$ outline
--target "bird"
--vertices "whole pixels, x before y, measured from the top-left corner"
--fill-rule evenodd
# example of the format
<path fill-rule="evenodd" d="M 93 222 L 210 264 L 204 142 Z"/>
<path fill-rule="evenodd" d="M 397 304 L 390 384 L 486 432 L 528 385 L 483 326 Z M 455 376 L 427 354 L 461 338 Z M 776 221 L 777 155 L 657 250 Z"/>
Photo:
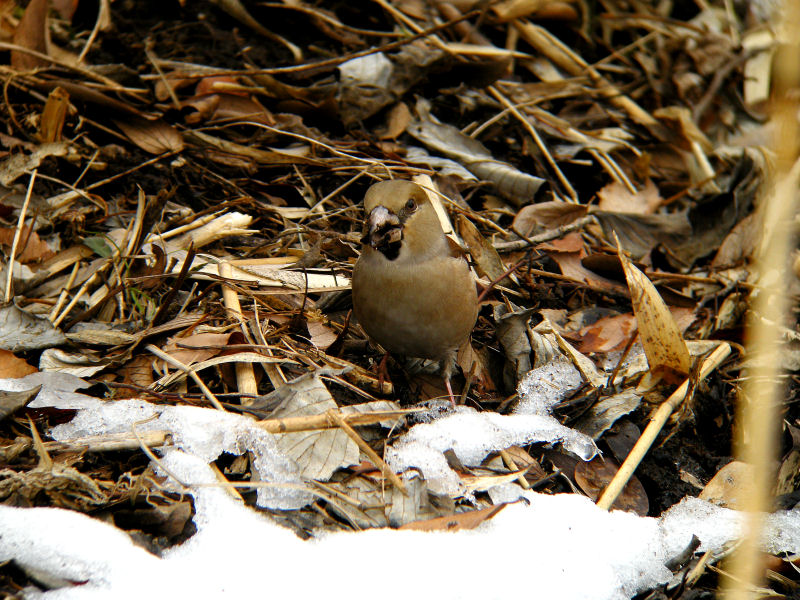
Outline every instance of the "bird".
<path fill-rule="evenodd" d="M 420 185 L 408 180 L 387 180 L 373 184 L 366 193 L 364 200 L 365 223 L 360 255 L 354 267 L 352 278 L 352 297 L 354 314 L 368 336 L 392 355 L 439 361 L 451 402 L 455 404 L 450 380 L 455 366 L 457 349 L 468 339 L 477 319 L 478 301 L 475 280 L 464 257 L 453 250 L 442 229 L 435 210 L 426 192 Z"/>

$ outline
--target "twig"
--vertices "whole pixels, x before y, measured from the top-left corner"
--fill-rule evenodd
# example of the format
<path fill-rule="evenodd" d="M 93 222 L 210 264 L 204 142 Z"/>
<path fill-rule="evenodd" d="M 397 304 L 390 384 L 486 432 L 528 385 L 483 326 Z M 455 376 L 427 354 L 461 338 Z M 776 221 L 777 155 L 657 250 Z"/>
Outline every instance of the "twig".
<path fill-rule="evenodd" d="M 582 228 L 587 225 L 596 221 L 594 215 L 586 215 L 566 225 L 556 228 L 548 230 L 540 234 L 523 239 L 509 242 L 501 242 L 493 245 L 498 252 L 512 252 L 520 250 L 532 245 L 548 241 L 559 238 L 571 232 Z"/>
<path fill-rule="evenodd" d="M 414 34 L 384 45 L 312 63 L 260 69 L 241 69 L 237 70 L 209 68 L 205 65 L 190 65 L 166 60 L 162 63 L 187 71 L 192 66 L 198 69 L 197 73 L 184 72 L 181 76 L 186 79 L 201 79 L 211 75 L 218 76 L 243 76 L 264 74 L 269 75 L 304 72 L 319 69 L 332 69 L 347 61 L 378 53 L 385 53 L 412 43 L 417 40 L 428 37 L 473 17 L 480 15 L 481 10 L 471 10 L 452 20 L 431 27 Z M 24 48 L 10 44 L 0 44 L 0 48 L 9 47 L 16 49 L 25 50 Z"/>
<path fill-rule="evenodd" d="M 59 325 L 86 292 L 89 286 L 93 284 L 98 278 L 100 273 L 112 263 L 106 261 L 105 265 L 101 266 L 94 274 L 86 280 L 73 298 L 68 304 L 60 315 L 52 320 L 53 326 L 58 327 Z"/>
<path fill-rule="evenodd" d="M 161 430 L 142 432 L 138 438 L 132 433 L 121 433 L 98 436 L 90 436 L 68 440 L 45 442 L 43 445 L 45 449 L 51 452 L 78 452 L 83 451 L 91 453 L 138 449 L 142 445 L 149 447 L 161 447 L 171 443 L 171 432 Z"/>
<path fill-rule="evenodd" d="M 618 497 L 651 446 L 671 414 L 684 399 L 689 389 L 690 382 L 688 378 L 674 391 L 670 397 L 661 404 L 652 417 L 646 428 L 621 466 L 598 500 L 597 506 L 609 510 Z M 702 380 L 716 368 L 730 354 L 731 346 L 723 341 L 703 362 L 698 375 L 698 381 Z"/>
<path fill-rule="evenodd" d="M 324 413 L 345 432 L 370 459 L 376 467 L 378 467 L 384 475 L 404 496 L 409 496 L 406 488 L 402 481 L 383 459 L 362 439 L 342 417 L 338 411 L 330 410 Z"/>
<path fill-rule="evenodd" d="M 256 426 L 270 433 L 285 433 L 316 430 L 330 429 L 338 427 L 337 423 L 331 421 L 327 413 L 300 417 L 290 417 L 279 419 L 269 419 L 255 422 Z M 398 419 L 410 414 L 427 410 L 426 409 L 406 409 L 350 414 L 337 413 L 343 421 L 352 426 L 359 426 L 373 424 L 386 420 Z"/>
<path fill-rule="evenodd" d="M 11 301 L 12 297 L 13 271 L 14 261 L 17 248 L 23 227 L 26 214 L 37 173 L 35 168 L 31 175 L 25 198 L 20 211 L 17 227 L 16 227 L 8 262 L 8 271 L 4 297 L 6 303 Z M 30 227 L 33 228 L 34 224 L 33 222 Z"/>
<path fill-rule="evenodd" d="M 151 344 L 147 344 L 146 349 L 171 365 L 183 371 L 194 380 L 205 396 L 211 403 L 214 407 L 221 411 L 225 412 L 224 408 L 216 397 L 198 376 L 196 372 L 186 365 L 165 353 Z"/>
<path fill-rule="evenodd" d="M 245 362 L 236 362 L 235 368 L 238 390 L 242 396 L 240 400 L 242 405 L 246 406 L 252 404 L 258 393 L 253 364 Z M 223 282 L 222 287 L 223 301 L 229 316 L 238 321 L 242 330 L 246 334 L 246 325 L 242 317 L 242 310 L 237 293 L 231 286 Z M 229 262 L 218 263 L 218 271 L 221 278 L 232 279 L 233 271 Z"/>
<path fill-rule="evenodd" d="M 521 470 L 507 450 L 503 449 L 498 453 L 508 469 L 514 471 L 521 471 Z M 520 473 L 516 479 L 522 488 L 528 490 L 531 488 L 530 484 L 525 477 L 525 473 Z"/>
<path fill-rule="evenodd" d="M 69 276 L 65 285 L 62 289 L 56 303 L 53 307 L 49 315 L 49 320 L 53 322 L 67 298 L 68 293 L 75 281 L 79 269 L 80 259 L 74 263 L 73 268 Z"/>
<path fill-rule="evenodd" d="M 528 132 L 565 189 L 574 203 L 578 203 L 578 198 L 577 193 L 560 169 L 536 130 L 528 120 L 519 111 L 515 105 L 510 102 L 495 86 L 489 86 L 488 90 L 522 125 L 524 129 Z"/>

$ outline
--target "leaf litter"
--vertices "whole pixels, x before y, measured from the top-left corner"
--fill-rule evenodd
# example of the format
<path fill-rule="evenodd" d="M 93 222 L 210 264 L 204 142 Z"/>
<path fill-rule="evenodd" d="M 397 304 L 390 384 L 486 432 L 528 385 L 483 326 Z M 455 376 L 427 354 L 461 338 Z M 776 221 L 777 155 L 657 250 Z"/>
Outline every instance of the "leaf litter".
<path fill-rule="evenodd" d="M 362 585 L 383 585 L 381 568 L 405 568 L 402 555 L 455 572 L 465 547 L 480 552 L 487 573 L 512 558 L 522 538 L 544 595 L 566 598 L 624 598 L 660 590 L 711 550 L 714 563 L 738 534 L 736 513 L 723 507 L 737 506 L 747 478 L 735 479 L 733 412 L 748 357 L 740 352 L 751 297 L 762 285 L 749 270 L 761 235 L 770 235 L 755 204 L 770 167 L 764 148 L 741 143 L 768 130 L 769 93 L 764 60 L 773 47 L 756 34 L 769 17 L 748 5 L 734 22 L 727 3 L 636 6 L 607 1 L 596 16 L 574 2 L 423 3 L 382 1 L 355 5 L 212 3 L 202 5 L 106 4 L 50 13 L 46 2 L 33 1 L 3 22 L 7 66 L 0 155 L 0 289 L 0 531 L 0 589 L 10 597 L 76 597 L 135 594 L 251 593 L 240 576 L 215 576 L 220 547 L 235 551 L 245 569 L 271 543 L 284 547 L 274 585 L 288 589 L 315 552 L 314 581 L 332 582 L 359 559 Z M 425 181 L 449 238 L 469 253 L 484 302 L 470 343 L 459 351 L 459 405 L 452 408 L 438 381 L 393 358 L 386 369 L 350 312 L 350 277 L 361 237 L 360 201 L 370 183 L 390 177 Z M 413 588 L 446 596 L 508 597 L 521 587 L 500 574 L 481 584 L 466 576 L 447 589 L 425 576 Z M 770 517 L 767 551 L 797 553 L 797 520 L 789 510 Z M 793 508 L 800 484 L 795 449 L 787 444 L 776 506 Z M 788 440 L 798 423 L 795 376 L 791 371 L 782 416 Z M 707 570 L 671 598 L 712 591 L 717 575 Z M 796 323 L 787 323 L 784 362 L 796 370 Z M 702 541 L 688 565 L 667 568 L 693 535 Z M 191 562 L 206 566 L 197 582 L 188 576 Z M 591 560 L 563 562 L 578 546 Z M 387 595 L 407 596 L 411 587 L 396 585 Z M 126 577 L 142 581 L 137 588 L 119 588 Z M 635 456 L 635 474 L 623 473 Z"/>

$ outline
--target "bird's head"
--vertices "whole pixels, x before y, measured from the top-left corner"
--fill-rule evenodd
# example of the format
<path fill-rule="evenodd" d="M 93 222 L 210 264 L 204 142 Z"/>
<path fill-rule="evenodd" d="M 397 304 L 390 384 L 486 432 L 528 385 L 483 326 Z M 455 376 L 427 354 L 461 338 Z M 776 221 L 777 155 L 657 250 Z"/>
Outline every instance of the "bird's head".
<path fill-rule="evenodd" d="M 439 250 L 441 245 L 446 242 L 437 216 L 424 189 L 415 183 L 404 180 L 388 180 L 371 185 L 365 196 L 364 205 L 367 217 L 365 231 L 361 241 L 364 245 L 382 253 L 388 260 L 396 260 L 403 249 L 412 257 L 420 257 Z"/>

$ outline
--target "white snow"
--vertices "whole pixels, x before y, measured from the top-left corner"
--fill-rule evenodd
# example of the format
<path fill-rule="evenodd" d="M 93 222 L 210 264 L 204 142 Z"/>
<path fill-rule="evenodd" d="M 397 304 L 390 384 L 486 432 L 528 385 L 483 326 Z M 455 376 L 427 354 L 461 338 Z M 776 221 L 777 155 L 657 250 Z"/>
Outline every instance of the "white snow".
<path fill-rule="evenodd" d="M 456 473 L 451 470 L 442 454 L 451 448 L 464 466 L 477 466 L 491 452 L 507 448 L 513 445 L 523 445 L 535 442 L 563 443 L 564 447 L 585 460 L 589 460 L 596 454 L 597 450 L 591 438 L 562 425 L 554 418 L 548 415 L 502 415 L 491 412 L 479 413 L 473 409 L 459 406 L 455 411 L 432 422 L 415 425 L 386 451 L 386 462 L 398 472 L 417 467 L 423 474 L 431 491 L 452 496 L 463 495 L 463 487 Z"/>
<path fill-rule="evenodd" d="M 567 494 L 553 496 L 526 492 L 527 503 L 514 503 L 473 531 L 431 533 L 385 529 L 353 533 L 328 533 L 308 543 L 237 501 L 215 484 L 214 474 L 202 460 L 177 450 L 167 451 L 162 462 L 184 481 L 211 484 L 194 488 L 197 534 L 159 559 L 132 544 L 125 534 L 102 522 L 71 511 L 48 508 L 23 509 L 0 506 L 0 561 L 13 558 L 19 565 L 83 584 L 44 592 L 31 591 L 26 597 L 43 600 L 70 599 L 166 597 L 230 598 L 265 594 L 302 598 L 327 597 L 335 589 L 381 590 L 381 597 L 402 599 L 421 594 L 445 599 L 473 597 L 503 599 L 517 596 L 535 582 L 537 597 L 583 600 L 622 600 L 671 578 L 663 563 L 687 546 L 693 532 L 703 539 L 703 549 L 717 549 L 735 534 L 739 514 L 696 499 L 685 500 L 657 520 L 619 511 L 604 512 L 585 497 Z M 783 512 L 770 517 L 772 551 L 800 552 L 800 512 Z M 784 536 L 780 529 L 789 526 L 793 533 Z"/>
<path fill-rule="evenodd" d="M 307 504 L 309 496 L 299 491 L 295 465 L 277 451 L 273 437 L 257 427 L 247 417 L 201 408 L 155 405 L 139 400 L 103 402 L 75 392 L 84 384 L 75 377 L 31 378 L 0 381 L 0 389 L 29 389 L 44 382 L 35 404 L 89 408 L 79 410 L 72 422 L 55 427 L 50 434 L 58 440 L 110 433 L 167 429 L 173 433 L 174 446 L 158 450 L 162 475 L 173 475 L 189 488 L 169 479 L 175 490 L 190 493 L 195 501 L 197 534 L 159 558 L 134 545 L 125 533 L 108 524 L 75 512 L 50 508 L 16 508 L 0 506 L 0 561 L 12 560 L 39 579 L 79 583 L 47 591 L 28 590 L 26 598 L 48 600 L 110 598 L 233 598 L 268 595 L 308 598 L 343 594 L 361 596 L 371 589 L 390 599 L 417 595 L 434 596 L 441 600 L 471 597 L 506 599 L 530 592 L 539 597 L 567 600 L 622 600 L 671 578 L 663 563 L 687 547 L 694 533 L 704 542 L 702 548 L 716 550 L 739 534 L 740 514 L 696 499 L 686 499 L 657 519 L 617 511 L 605 512 L 580 495 L 521 493 L 525 500 L 512 504 L 473 531 L 433 533 L 384 529 L 352 533 L 320 533 L 315 541 L 303 541 L 264 515 L 230 497 L 219 485 L 208 463 L 222 453 L 253 452 L 260 479 L 279 484 L 259 489 L 259 505 L 285 508 Z M 423 471 L 431 488 L 461 492 L 459 478 L 447 465 L 442 453 L 451 448 L 465 465 L 478 465 L 490 451 L 534 441 L 558 443 L 587 460 L 596 450 L 590 439 L 562 426 L 547 413 L 557 394 L 547 402 L 528 404 L 530 414 L 502 415 L 463 408 L 412 428 L 387 450 L 387 458 L 397 470 L 408 467 Z M 765 545 L 770 552 L 800 552 L 800 510 L 770 515 Z M 514 498 L 508 485 L 495 491 L 497 497 Z"/>

